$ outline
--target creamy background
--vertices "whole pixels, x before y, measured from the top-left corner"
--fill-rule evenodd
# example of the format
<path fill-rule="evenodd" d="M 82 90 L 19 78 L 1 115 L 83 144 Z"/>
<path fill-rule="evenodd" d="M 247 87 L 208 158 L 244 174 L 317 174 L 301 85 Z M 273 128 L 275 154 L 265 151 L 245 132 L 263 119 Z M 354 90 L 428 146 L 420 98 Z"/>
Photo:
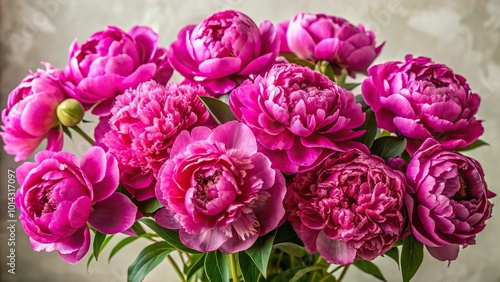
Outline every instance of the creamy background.
<path fill-rule="evenodd" d="M 500 157 L 499 147 L 500 92 L 500 0 L 446 0 L 442 1 L 418 0 L 309 1 L 263 0 L 254 1 L 232 0 L 127 0 L 89 0 L 85 1 L 53 0 L 0 0 L 0 107 L 5 107 L 7 95 L 31 69 L 36 69 L 43 60 L 61 68 L 66 64 L 68 46 L 76 36 L 83 42 L 93 32 L 103 29 L 108 25 L 115 25 L 127 30 L 134 25 L 149 25 L 160 34 L 162 45 L 167 46 L 176 38 L 177 31 L 187 24 L 198 23 L 209 14 L 226 9 L 237 9 L 247 14 L 258 23 L 268 18 L 275 23 L 291 18 L 297 12 L 321 12 L 344 17 L 354 23 L 362 23 L 375 32 L 379 41 L 386 41 L 385 48 L 376 62 L 391 60 L 402 60 L 406 53 L 428 56 L 439 62 L 447 64 L 458 73 L 466 77 L 473 90 L 482 96 L 482 104 L 478 117 L 487 120 L 484 124 L 486 132 L 483 138 L 492 146 L 469 153 L 484 165 L 487 180 L 492 190 L 500 194 L 500 177 L 497 161 Z M 60 259 L 57 253 L 33 252 L 19 222 L 17 228 L 16 275 L 7 274 L 6 261 L 7 169 L 15 169 L 18 165 L 2 151 L 0 166 L 0 281 L 126 281 L 127 268 L 145 244 L 137 243 L 122 252 L 108 265 L 106 251 L 98 263 L 92 263 L 88 272 L 85 266 L 86 258 L 73 267 Z M 500 229 L 499 211 L 494 209 L 494 217 L 489 220 L 486 230 L 477 237 L 477 245 L 461 251 L 459 258 L 449 266 L 427 256 L 414 281 L 469 281 L 500 282 L 500 245 L 497 240 Z M 388 258 L 381 258 L 376 261 L 389 281 L 402 281 L 396 264 Z M 178 281 L 166 261 L 144 281 Z M 66 141 L 65 148 L 81 156 L 89 146 L 79 138 Z M 346 281 L 365 281 L 370 277 L 351 268 Z"/>

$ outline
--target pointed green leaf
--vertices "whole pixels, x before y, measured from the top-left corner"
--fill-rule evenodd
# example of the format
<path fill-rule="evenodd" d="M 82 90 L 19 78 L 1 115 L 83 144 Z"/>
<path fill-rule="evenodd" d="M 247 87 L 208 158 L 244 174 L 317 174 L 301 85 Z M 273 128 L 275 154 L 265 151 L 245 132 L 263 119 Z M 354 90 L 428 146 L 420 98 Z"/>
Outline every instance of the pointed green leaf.
<path fill-rule="evenodd" d="M 327 61 L 322 61 L 320 62 L 319 63 L 319 71 L 320 73 L 325 75 L 333 81 L 336 82 L 336 78 L 332 68 L 329 62 Z"/>
<path fill-rule="evenodd" d="M 299 257 L 297 258 L 301 258 L 306 255 L 307 255 L 307 252 L 304 247 L 298 245 L 293 243 L 284 242 L 284 243 L 275 244 L 274 247 L 275 248 L 280 250 L 292 256 Z"/>
<path fill-rule="evenodd" d="M 171 245 L 165 242 L 157 242 L 148 246 L 141 251 L 138 256 L 133 263 L 128 267 L 128 273 L 127 282 L 141 282 L 147 275 L 150 272 L 157 266 L 167 257 L 169 253 L 175 250 Z"/>
<path fill-rule="evenodd" d="M 390 136 L 385 136 L 375 140 L 371 148 L 371 153 L 379 156 L 386 160 L 401 155 L 405 151 L 407 142 L 406 138 Z"/>
<path fill-rule="evenodd" d="M 222 124 L 228 122 L 228 121 L 237 120 L 233 113 L 232 112 L 228 104 L 222 101 L 215 98 L 204 96 L 199 96 L 200 99 L 207 108 L 210 113 L 217 123 Z"/>
<path fill-rule="evenodd" d="M 146 218 L 141 218 L 143 219 L 138 220 L 143 223 L 151 229 L 158 235 L 168 243 L 172 246 L 180 250 L 190 253 L 199 253 L 199 252 L 189 248 L 184 245 L 181 241 L 179 237 L 179 234 L 178 230 L 173 230 L 164 228 L 157 224 L 154 220 Z"/>
<path fill-rule="evenodd" d="M 486 142 L 480 139 L 477 140 L 469 145 L 463 148 L 457 149 L 457 151 L 467 151 L 471 150 L 484 146 L 488 146 L 490 145 Z"/>
<path fill-rule="evenodd" d="M 364 144 L 369 148 L 372 146 L 376 136 L 378 132 L 377 124 L 374 112 L 370 109 L 365 112 L 366 116 L 365 121 L 362 126 L 358 127 L 355 131 L 364 130 L 365 130 L 365 134 L 355 140 L 359 141 Z"/>
<path fill-rule="evenodd" d="M 276 235 L 276 230 L 262 237 L 258 238 L 256 242 L 250 248 L 245 251 L 252 260 L 257 268 L 259 269 L 262 274 L 264 278 L 267 278 L 267 267 L 272 248 L 273 243 Z"/>
<path fill-rule="evenodd" d="M 99 232 L 95 230 L 95 234 L 93 242 L 93 253 L 97 262 L 99 255 L 101 251 L 105 246 L 104 242 L 105 243 L 107 235 Z M 111 236 L 107 237 L 109 238 L 113 237 Z"/>
<path fill-rule="evenodd" d="M 315 64 L 312 62 L 304 60 L 299 58 L 293 53 L 280 53 L 279 55 L 285 58 L 288 62 L 311 68 L 312 69 L 314 70 L 315 68 Z"/>
<path fill-rule="evenodd" d="M 423 260 L 423 244 L 417 241 L 411 234 L 403 239 L 403 244 L 401 256 L 401 269 L 402 273 L 403 281 L 406 282 L 410 281 L 415 274 L 419 268 Z"/>
<path fill-rule="evenodd" d="M 393 247 L 387 251 L 384 255 L 386 255 L 394 260 L 398 265 L 398 269 L 400 269 L 399 258 L 399 249 L 397 247 Z"/>
<path fill-rule="evenodd" d="M 190 281 L 191 277 L 196 274 L 196 272 L 202 268 L 203 268 L 206 254 L 202 253 L 204 254 L 193 254 L 187 262 L 183 270 L 184 274 L 186 274 L 187 280 L 188 281 Z"/>
<path fill-rule="evenodd" d="M 297 282 L 308 273 L 311 272 L 319 270 L 327 270 L 325 269 L 329 266 L 321 265 L 320 265 L 314 264 L 316 265 L 308 266 L 297 271 L 289 281 L 290 282 Z"/>
<path fill-rule="evenodd" d="M 352 90 L 362 84 L 360 83 L 346 83 L 344 88 L 347 90 L 352 91 Z"/>
<path fill-rule="evenodd" d="M 144 207 L 144 213 L 151 214 L 164 206 L 159 202 L 157 198 L 148 199 Z"/>
<path fill-rule="evenodd" d="M 132 226 L 133 231 L 138 235 L 141 235 L 146 233 L 146 232 L 142 226 L 141 225 L 139 221 L 135 221 L 133 225 Z"/>
<path fill-rule="evenodd" d="M 117 252 L 127 245 L 142 237 L 152 237 L 151 234 L 142 234 L 144 235 L 127 237 L 118 242 L 115 246 L 111 251 L 108 258 L 108 262 L 110 262 L 113 256 L 114 257 L 115 256 Z M 145 236 L 148 235 L 150 236 Z"/>
<path fill-rule="evenodd" d="M 206 274 L 210 282 L 229 282 L 229 273 L 226 262 L 224 258 L 224 254 L 219 251 L 215 251 L 213 252 L 207 253 L 205 258 L 204 265 L 205 274 Z"/>
<path fill-rule="evenodd" d="M 378 266 L 371 262 L 363 260 L 358 260 L 353 263 L 353 265 L 354 265 L 362 271 L 371 275 L 383 281 L 387 281 L 384 277 L 380 270 Z"/>
<path fill-rule="evenodd" d="M 249 282 L 258 281 L 261 274 L 260 270 L 259 270 L 253 262 L 251 258 L 248 254 L 244 252 L 240 252 L 238 258 L 239 256 L 239 264 L 241 272 L 244 278 L 244 281 Z"/>
<path fill-rule="evenodd" d="M 72 134 L 68 127 L 64 126 L 62 126 L 63 132 L 68 136 L 69 136 L 70 139 L 72 139 Z"/>

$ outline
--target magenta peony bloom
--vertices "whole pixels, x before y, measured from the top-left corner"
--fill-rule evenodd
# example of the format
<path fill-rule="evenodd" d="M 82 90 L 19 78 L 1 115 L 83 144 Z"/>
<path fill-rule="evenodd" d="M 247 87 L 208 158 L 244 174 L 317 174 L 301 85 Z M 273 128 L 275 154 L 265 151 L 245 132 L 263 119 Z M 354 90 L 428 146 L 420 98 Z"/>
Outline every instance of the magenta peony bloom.
<path fill-rule="evenodd" d="M 123 95 L 117 96 L 115 104 L 111 111 L 112 115 L 109 121 L 109 129 L 100 142 L 106 146 L 111 154 L 117 158 L 120 168 L 122 184 L 126 187 L 129 192 L 139 200 L 143 200 L 154 197 L 155 177 L 160 168 L 170 155 L 171 146 L 181 131 L 190 129 L 199 125 L 214 125 L 209 112 L 197 96 L 206 94 L 201 86 L 170 84 L 165 87 L 154 81 L 149 81 L 140 84 L 136 89 L 126 91 Z M 102 132 L 102 124 L 96 129 L 96 133 Z"/>
<path fill-rule="evenodd" d="M 211 92 L 218 94 L 225 94 L 251 75 L 265 73 L 273 64 L 278 54 L 280 41 L 276 34 L 275 27 L 268 21 L 263 22 L 259 28 L 248 16 L 236 11 L 230 10 L 216 13 L 210 16 L 197 26 L 191 25 L 185 27 L 179 32 L 177 41 L 172 44 L 168 51 L 168 57 L 174 69 L 181 73 L 186 78 L 197 82 L 210 89 Z"/>
<path fill-rule="evenodd" d="M 356 73 L 366 73 L 367 69 L 379 54 L 384 44 L 376 46 L 374 33 L 365 29 L 361 24 L 356 27 L 343 18 L 321 14 L 298 13 L 290 20 L 286 35 L 288 46 L 290 50 L 300 58 L 313 61 L 325 60 L 338 67 L 347 69 L 352 76 Z"/>
<path fill-rule="evenodd" d="M 357 150 L 351 150 L 347 152 L 335 154 L 314 170 L 304 173 L 298 173 L 289 185 L 285 203 L 289 220 L 308 251 L 312 253 L 318 252 L 330 263 L 346 265 L 358 259 L 372 260 L 389 250 L 395 242 L 399 239 L 405 224 L 405 219 L 403 215 L 403 198 L 407 184 L 403 174 L 388 167 L 380 157 L 367 155 Z"/>
<path fill-rule="evenodd" d="M 422 146 L 415 154 L 408 166 L 407 177 L 410 186 L 405 197 L 405 202 L 411 224 L 412 233 L 416 239 L 426 245 L 431 255 L 440 260 L 453 260 L 457 258 L 460 246 L 466 246 L 475 244 L 475 235 L 485 228 L 485 221 L 492 216 L 492 203 L 487 199 L 494 197 L 494 193 L 488 190 L 484 178 L 484 173 L 480 164 L 473 159 L 452 151 L 444 151 L 441 145 L 436 140 L 427 139 Z"/>
<path fill-rule="evenodd" d="M 280 39 L 280 48 L 279 53 L 288 53 L 292 52 L 288 46 L 287 37 L 287 32 L 289 24 L 290 21 L 283 21 L 276 26 L 276 31 Z"/>
<path fill-rule="evenodd" d="M 20 186 L 15 199 L 17 207 L 20 211 L 20 220 L 34 250 L 58 251 L 61 257 L 68 262 L 73 264 L 82 259 L 89 249 L 90 237 L 88 223 L 100 232 L 107 234 L 114 234 L 125 230 L 132 226 L 137 210 L 133 203 L 123 194 L 115 192 L 119 182 L 119 174 L 116 160 L 111 156 L 98 147 L 92 147 L 85 154 L 79 162 L 73 154 L 65 152 L 57 152 L 43 151 L 35 155 L 35 163 L 27 162 L 20 166 L 16 172 L 18 182 Z"/>
<path fill-rule="evenodd" d="M 258 76 L 253 82 L 248 80 L 231 93 L 229 101 L 231 109 L 237 118 L 250 127 L 254 133 L 259 143 L 259 150 L 270 158 L 275 168 L 287 173 L 294 173 L 307 170 L 315 167 L 335 151 L 343 151 L 354 147 L 368 151 L 365 145 L 351 140 L 363 135 L 364 131 L 353 132 L 353 129 L 363 124 L 365 117 L 361 110 L 361 105 L 355 103 L 354 94 L 338 86 L 327 77 L 306 67 L 290 64 L 277 64 L 263 77 Z"/>
<path fill-rule="evenodd" d="M 234 253 L 247 249 L 261 236 L 275 229 L 283 218 L 285 211 L 282 203 L 286 190 L 284 177 L 279 171 L 272 169 L 270 160 L 262 154 L 257 152 L 257 144 L 254 136 L 248 127 L 233 120 L 212 130 L 206 127 L 196 127 L 189 133 L 184 130 L 173 144 L 171 155 L 160 171 L 156 188 L 157 199 L 167 208 L 157 213 L 155 218 L 159 224 L 172 229 L 180 229 L 180 239 L 188 247 L 203 252 L 209 252 L 219 249 L 223 252 Z"/>
<path fill-rule="evenodd" d="M 166 57 L 166 49 L 157 46 L 159 37 L 151 28 L 143 26 L 135 26 L 128 33 L 114 26 L 110 26 L 105 30 L 95 33 L 79 47 L 76 39 L 70 48 L 69 62 L 64 72 L 67 81 L 65 88 L 71 97 L 77 99 L 89 108 L 96 103 L 101 103 L 92 112 L 98 115 L 107 115 L 113 104 L 115 96 L 122 93 L 129 88 L 135 88 L 139 83 L 153 79 L 162 84 L 166 84 L 173 72 Z"/>
<path fill-rule="evenodd" d="M 441 143 L 444 149 L 451 149 L 462 148 L 477 140 L 484 130 L 480 121 L 475 118 L 480 102 L 479 96 L 471 91 L 465 80 L 462 76 L 454 74 L 447 66 L 435 63 L 424 57 L 414 58 L 409 54 L 404 62 L 390 62 L 374 66 L 369 69 L 370 77 L 364 80 L 362 87 L 363 96 L 366 102 L 374 110 L 379 127 L 405 137 L 409 139 L 408 148 L 410 153 L 415 152 L 426 138 L 434 138 Z"/>
<path fill-rule="evenodd" d="M 5 143 L 4 149 L 8 154 L 15 155 L 15 161 L 22 161 L 27 159 L 36 149 L 45 138 L 47 138 L 47 149 L 53 151 L 58 151 L 62 149 L 63 143 L 63 132 L 56 115 L 56 108 L 61 102 L 65 100 L 65 94 L 60 85 L 59 79 L 62 72 L 54 68 L 47 64 L 47 70 L 39 70 L 35 73 L 31 73 L 21 81 L 20 85 L 9 94 L 6 108 L 2 112 L 2 123 L 0 135 Z"/>

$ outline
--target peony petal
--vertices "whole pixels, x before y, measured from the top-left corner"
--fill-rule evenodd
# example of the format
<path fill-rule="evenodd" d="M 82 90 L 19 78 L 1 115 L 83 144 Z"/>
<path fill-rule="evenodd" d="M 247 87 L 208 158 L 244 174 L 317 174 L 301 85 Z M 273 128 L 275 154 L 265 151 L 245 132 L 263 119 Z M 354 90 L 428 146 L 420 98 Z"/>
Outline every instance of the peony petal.
<path fill-rule="evenodd" d="M 334 264 L 347 265 L 353 262 L 356 256 L 356 250 L 347 246 L 347 244 L 341 241 L 332 239 L 326 236 L 323 231 L 318 234 L 316 243 L 318 251 L 325 259 L 328 262 Z"/>
<path fill-rule="evenodd" d="M 445 245 L 447 246 L 438 247 L 434 247 L 426 246 L 427 249 L 430 255 L 441 261 L 450 261 L 455 260 L 458 258 L 459 250 L 460 250 L 459 245 Z"/>
<path fill-rule="evenodd" d="M 155 220 L 159 225 L 169 229 L 173 229 L 176 230 L 181 228 L 181 224 L 180 223 L 175 217 L 176 213 L 175 213 L 169 209 L 165 208 L 160 208 L 156 213 L 154 217 Z"/>
<path fill-rule="evenodd" d="M 204 61 L 199 65 L 199 71 L 210 78 L 220 78 L 228 76 L 232 74 L 238 73 L 241 68 L 241 59 L 233 57 L 226 57 L 222 58 L 209 59 Z"/>
<path fill-rule="evenodd" d="M 87 227 L 83 227 L 73 234 L 74 235 L 60 244 L 63 244 L 75 246 L 79 246 L 77 250 L 70 253 L 64 254 L 60 252 L 60 256 L 66 261 L 71 264 L 75 264 L 79 261 L 85 256 L 89 249 L 90 245 L 90 233 Z"/>
<path fill-rule="evenodd" d="M 135 221 L 137 210 L 137 208 L 128 197 L 123 194 L 116 192 L 106 199 L 93 205 L 94 211 L 90 216 L 88 222 L 91 225 L 100 232 L 106 234 L 113 234 L 121 232 L 131 227 Z"/>
<path fill-rule="evenodd" d="M 202 252 L 210 252 L 219 249 L 223 243 L 225 243 L 229 238 L 221 229 L 217 228 L 211 229 L 204 231 L 199 234 L 189 234 L 182 228 L 180 231 L 180 238 L 183 244 L 192 249 Z"/>
<path fill-rule="evenodd" d="M 230 121 L 221 126 L 216 127 L 213 132 L 210 136 L 208 140 L 214 142 L 220 142 L 224 143 L 227 150 L 234 149 L 244 152 L 250 156 L 257 152 L 257 142 L 252 132 L 248 126 L 237 121 Z"/>

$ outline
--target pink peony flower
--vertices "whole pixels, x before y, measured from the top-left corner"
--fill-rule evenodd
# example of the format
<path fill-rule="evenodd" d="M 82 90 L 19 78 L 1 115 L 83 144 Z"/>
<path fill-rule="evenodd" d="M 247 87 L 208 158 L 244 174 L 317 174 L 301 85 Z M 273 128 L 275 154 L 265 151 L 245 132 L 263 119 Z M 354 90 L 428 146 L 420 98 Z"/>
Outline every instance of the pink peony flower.
<path fill-rule="evenodd" d="M 135 26 L 128 33 L 116 27 L 110 26 L 105 30 L 95 33 L 79 47 L 76 39 L 70 48 L 69 61 L 64 73 L 67 81 L 65 88 L 71 97 L 77 99 L 89 108 L 95 104 L 100 103 L 92 112 L 98 115 L 107 115 L 113 104 L 115 96 L 122 93 L 129 88 L 135 88 L 139 83 L 153 79 L 162 84 L 166 84 L 173 72 L 166 57 L 166 49 L 157 46 L 159 37 L 151 28 L 143 26 Z"/>
<path fill-rule="evenodd" d="M 408 166 L 407 176 L 410 186 L 405 197 L 405 202 L 414 237 L 425 245 L 432 256 L 440 260 L 454 260 L 458 257 L 459 246 L 466 246 L 475 244 L 475 236 L 485 228 L 485 221 L 491 217 L 493 204 L 487 199 L 494 197 L 494 193 L 488 190 L 484 178 L 484 173 L 480 164 L 475 160 L 455 152 L 445 151 L 437 141 L 432 139 L 427 139 L 422 146 L 415 154 Z"/>
<path fill-rule="evenodd" d="M 361 105 L 355 103 L 354 94 L 338 86 L 327 77 L 306 67 L 290 64 L 280 64 L 273 67 L 264 77 L 258 76 L 253 82 L 248 80 L 231 93 L 229 101 L 231 109 L 237 118 L 249 126 L 254 133 L 259 143 L 259 151 L 263 152 L 272 162 L 275 168 L 287 173 L 295 173 L 313 168 L 336 151 L 343 151 L 354 147 L 367 151 L 366 146 L 352 140 L 362 135 L 364 131 L 353 132 L 353 129 L 363 124 L 365 117 L 361 110 Z"/>
<path fill-rule="evenodd" d="M 395 242 L 399 239 L 405 224 L 405 219 L 403 215 L 403 198 L 407 185 L 403 174 L 388 167 L 380 157 L 367 155 L 357 150 L 351 150 L 343 153 L 337 153 L 325 161 L 322 165 L 311 171 L 297 174 L 289 186 L 285 202 L 288 218 L 299 237 L 304 243 L 307 250 L 312 253 L 318 252 L 330 263 L 346 265 L 358 259 L 372 260 L 389 250 Z"/>
<path fill-rule="evenodd" d="M 288 53 L 292 52 L 288 46 L 287 37 L 287 32 L 289 24 L 290 21 L 283 21 L 276 26 L 276 31 L 277 33 L 280 38 L 280 49 L 279 53 Z"/>
<path fill-rule="evenodd" d="M 375 36 L 373 32 L 365 29 L 361 24 L 356 27 L 343 18 L 321 14 L 298 13 L 289 23 L 286 34 L 287 44 L 290 50 L 300 58 L 313 61 L 325 60 L 338 67 L 347 69 L 352 76 L 356 73 L 364 73 L 381 51 L 384 44 L 375 47 Z"/>
<path fill-rule="evenodd" d="M 115 192 L 119 182 L 119 174 L 116 160 L 111 156 L 98 147 L 93 147 L 85 153 L 80 162 L 73 154 L 65 152 L 57 152 L 43 151 L 35 155 L 35 163 L 27 162 L 20 166 L 16 172 L 17 179 L 20 186 L 16 195 L 16 205 L 20 212 L 20 219 L 24 230 L 30 238 L 30 242 L 34 250 L 58 251 L 61 257 L 68 262 L 73 264 L 82 259 L 89 249 L 90 241 L 90 236 L 87 222 L 98 231 L 107 234 L 114 234 L 125 230 L 132 226 L 137 210 L 133 203 L 123 194 Z"/>
<path fill-rule="evenodd" d="M 209 252 L 219 249 L 223 252 L 234 253 L 247 249 L 260 237 L 275 229 L 283 218 L 285 212 L 282 203 L 286 190 L 284 177 L 279 171 L 272 169 L 270 160 L 262 154 L 257 152 L 257 143 L 250 129 L 241 123 L 233 121 L 219 126 L 213 130 L 206 127 L 196 127 L 190 133 L 183 131 L 172 146 L 171 157 L 164 165 L 159 174 L 156 189 L 157 198 L 166 208 L 157 213 L 155 218 L 159 224 L 172 229 L 180 229 L 180 239 L 188 247 L 203 252 Z"/>
<path fill-rule="evenodd" d="M 149 81 L 140 84 L 136 89 L 126 91 L 123 95 L 117 96 L 115 104 L 111 111 L 112 115 L 109 121 L 109 129 L 100 142 L 106 146 L 111 154 L 117 158 L 120 168 L 122 184 L 126 187 L 129 192 L 139 200 L 143 200 L 154 197 L 155 177 L 160 168 L 170 155 L 171 146 L 181 131 L 190 129 L 199 125 L 214 125 L 209 113 L 197 95 L 205 95 L 205 91 L 201 86 L 170 84 L 165 87 L 154 81 Z M 95 130 L 102 132 L 102 125 Z"/>
<path fill-rule="evenodd" d="M 174 69 L 181 73 L 186 78 L 197 82 L 208 88 L 215 94 L 225 94 L 251 75 L 263 73 L 273 65 L 278 54 L 280 41 L 276 34 L 275 27 L 268 21 L 263 22 L 259 27 L 247 16 L 237 11 L 229 10 L 216 13 L 210 16 L 197 26 L 191 25 L 185 27 L 179 32 L 177 41 L 172 44 L 168 51 L 168 57 Z"/>
<path fill-rule="evenodd" d="M 390 62 L 374 66 L 369 69 L 370 77 L 364 80 L 362 87 L 363 96 L 366 102 L 374 110 L 379 127 L 405 137 L 409 139 L 408 148 L 410 153 L 415 152 L 426 138 L 433 138 L 440 142 L 445 150 L 462 148 L 477 140 L 484 130 L 481 122 L 475 118 L 480 102 L 479 96 L 471 91 L 465 80 L 462 76 L 454 74 L 447 66 L 435 63 L 428 58 L 422 57 L 414 58 L 409 54 L 404 62 Z"/>
<path fill-rule="evenodd" d="M 21 81 L 20 85 L 9 94 L 6 108 L 2 112 L 2 123 L 0 135 L 5 143 L 4 149 L 8 154 L 15 155 L 15 161 L 22 161 L 27 159 L 36 149 L 45 138 L 47 138 L 47 149 L 53 151 L 58 151 L 62 149 L 63 143 L 63 132 L 56 115 L 56 108 L 61 102 L 65 100 L 65 94 L 60 85 L 59 79 L 61 75 L 60 71 L 46 64 L 48 70 L 39 70 L 35 73 L 31 73 Z"/>

